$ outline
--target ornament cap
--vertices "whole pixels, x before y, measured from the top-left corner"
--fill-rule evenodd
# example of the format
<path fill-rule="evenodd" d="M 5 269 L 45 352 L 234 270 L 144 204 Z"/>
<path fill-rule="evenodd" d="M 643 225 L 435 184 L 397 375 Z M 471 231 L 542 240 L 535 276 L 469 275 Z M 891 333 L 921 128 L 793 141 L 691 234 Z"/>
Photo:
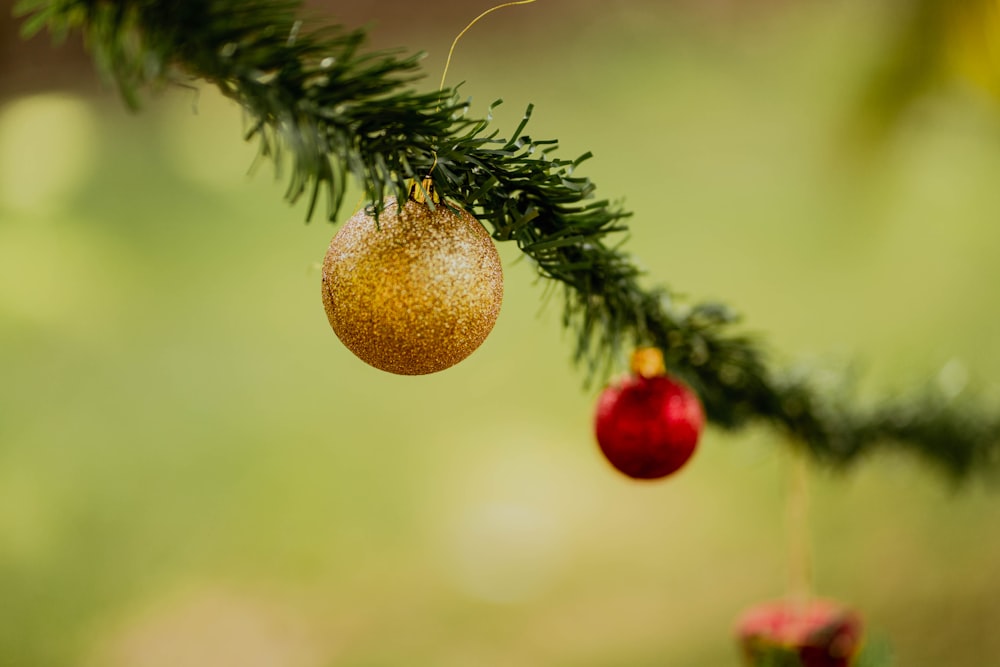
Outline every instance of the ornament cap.
<path fill-rule="evenodd" d="M 440 198 L 436 191 L 432 178 L 424 178 L 418 182 L 415 178 L 412 180 L 409 187 L 408 196 L 409 199 L 418 203 L 425 203 L 429 200 L 432 204 L 436 204 L 440 202 Z"/>
<path fill-rule="evenodd" d="M 631 356 L 630 363 L 630 368 L 633 373 L 641 377 L 648 378 L 666 375 L 666 371 L 663 354 L 660 349 L 653 347 L 641 347 L 634 350 Z"/>

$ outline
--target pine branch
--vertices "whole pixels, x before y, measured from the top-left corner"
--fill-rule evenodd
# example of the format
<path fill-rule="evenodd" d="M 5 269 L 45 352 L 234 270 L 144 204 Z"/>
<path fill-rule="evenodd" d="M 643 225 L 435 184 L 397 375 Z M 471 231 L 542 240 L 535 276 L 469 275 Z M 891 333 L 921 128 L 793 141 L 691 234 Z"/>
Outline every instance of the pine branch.
<path fill-rule="evenodd" d="M 589 378 L 606 377 L 627 347 L 652 344 L 663 350 L 669 370 L 687 380 L 700 395 L 710 421 L 733 430 L 761 420 L 777 427 L 817 460 L 832 467 L 845 466 L 880 448 L 896 448 L 920 456 L 960 481 L 975 471 L 994 474 L 1000 463 L 1000 409 L 987 409 L 975 398 L 953 399 L 930 387 L 917 396 L 866 408 L 851 402 L 849 392 L 818 388 L 811 379 L 773 372 L 759 341 L 732 331 L 737 319 L 723 305 L 703 304 L 687 309 L 677 308 L 665 288 L 644 289 L 634 260 L 605 237 L 622 232 L 629 213 L 607 201 L 594 199 L 595 185 L 575 172 L 588 155 L 572 160 L 556 157 L 556 141 L 535 140 L 524 134 L 531 110 L 508 140 L 489 130 L 489 120 L 471 120 L 455 89 L 420 94 L 409 87 L 420 75 L 418 56 L 363 52 L 364 31 L 310 27 L 297 17 L 299 2 L 287 0 L 21 0 L 16 11 L 30 15 L 24 25 L 26 35 L 47 27 L 56 37 L 81 30 L 100 68 L 112 76 L 130 107 L 138 105 L 138 90 L 187 76 L 208 81 L 245 108 L 253 120 L 245 138 L 258 142 L 260 156 L 279 166 L 286 151 L 292 164 L 286 196 L 292 203 L 309 193 L 307 219 L 312 216 L 320 194 L 326 193 L 330 220 L 339 215 L 349 178 L 361 185 L 377 209 L 387 195 L 405 196 L 407 180 L 433 173 L 436 189 L 489 224 L 497 241 L 513 241 L 534 263 L 540 275 L 564 286 L 564 325 L 577 333 L 576 359 L 587 366 Z"/>

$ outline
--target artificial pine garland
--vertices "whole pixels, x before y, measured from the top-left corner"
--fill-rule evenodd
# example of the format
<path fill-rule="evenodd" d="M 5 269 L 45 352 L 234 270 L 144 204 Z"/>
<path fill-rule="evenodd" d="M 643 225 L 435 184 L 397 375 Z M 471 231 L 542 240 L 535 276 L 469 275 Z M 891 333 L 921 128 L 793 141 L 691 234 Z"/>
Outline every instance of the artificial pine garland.
<path fill-rule="evenodd" d="M 362 185 L 377 215 L 389 196 L 405 202 L 408 182 L 431 175 L 437 191 L 490 226 L 495 241 L 515 241 L 543 276 L 564 286 L 564 325 L 576 332 L 575 359 L 586 366 L 589 380 L 606 377 L 629 347 L 652 346 L 661 349 L 669 372 L 685 380 L 700 396 L 710 422 L 734 430 L 760 420 L 772 424 L 823 465 L 845 466 L 882 447 L 895 447 L 919 455 L 956 479 L 995 472 L 1000 462 L 1000 411 L 967 393 L 955 399 L 931 383 L 909 396 L 863 407 L 846 386 L 819 388 L 813 378 L 773 370 L 760 340 L 734 330 L 738 318 L 724 305 L 709 303 L 680 308 L 664 287 L 644 288 L 635 261 L 607 236 L 623 232 L 629 212 L 605 200 L 594 199 L 595 185 L 576 171 L 589 154 L 573 160 L 557 157 L 557 142 L 533 139 L 524 133 L 532 108 L 508 139 L 489 127 L 489 120 L 470 119 L 456 89 L 419 93 L 410 86 L 421 75 L 416 56 L 363 51 L 364 31 L 314 27 L 302 21 L 296 0 L 21 0 L 14 11 L 25 16 L 26 36 L 46 28 L 57 37 L 80 30 L 101 69 L 114 79 L 129 106 L 137 106 L 139 89 L 191 77 L 211 83 L 244 107 L 252 120 L 245 139 L 258 142 L 260 157 L 278 162 L 286 152 L 292 165 L 286 197 L 293 202 L 308 194 L 307 219 L 313 215 L 320 193 L 326 193 L 328 218 L 338 218 L 349 178 Z"/>

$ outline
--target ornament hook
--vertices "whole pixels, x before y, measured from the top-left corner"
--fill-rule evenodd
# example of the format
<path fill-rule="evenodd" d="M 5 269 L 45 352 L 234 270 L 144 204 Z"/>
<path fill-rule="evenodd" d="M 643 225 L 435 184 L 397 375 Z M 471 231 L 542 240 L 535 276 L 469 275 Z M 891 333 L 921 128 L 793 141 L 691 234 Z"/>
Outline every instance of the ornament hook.
<path fill-rule="evenodd" d="M 435 205 L 440 202 L 440 198 L 434 186 L 433 181 L 429 176 L 419 181 L 415 179 L 412 180 L 409 187 L 408 198 L 412 201 L 419 203 L 426 203 L 430 201 L 431 205 Z"/>

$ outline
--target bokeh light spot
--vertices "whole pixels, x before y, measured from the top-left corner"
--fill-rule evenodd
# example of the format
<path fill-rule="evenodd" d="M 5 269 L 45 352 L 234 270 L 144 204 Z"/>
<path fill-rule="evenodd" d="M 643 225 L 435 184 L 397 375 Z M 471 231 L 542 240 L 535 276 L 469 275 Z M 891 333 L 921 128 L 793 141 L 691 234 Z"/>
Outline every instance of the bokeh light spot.
<path fill-rule="evenodd" d="M 15 99 L 0 110 L 0 208 L 9 208 L 18 211 L 35 211 L 48 212 L 61 207 L 86 176 L 94 156 L 96 125 L 93 110 L 84 100 L 64 94 L 44 94 Z"/>
<path fill-rule="evenodd" d="M 183 594 L 169 593 L 148 611 L 128 619 L 98 650 L 93 664 L 105 667 L 216 667 L 227 665 L 243 667 L 320 667 L 328 663 L 305 621 L 279 603 L 248 594 L 208 587 Z"/>

